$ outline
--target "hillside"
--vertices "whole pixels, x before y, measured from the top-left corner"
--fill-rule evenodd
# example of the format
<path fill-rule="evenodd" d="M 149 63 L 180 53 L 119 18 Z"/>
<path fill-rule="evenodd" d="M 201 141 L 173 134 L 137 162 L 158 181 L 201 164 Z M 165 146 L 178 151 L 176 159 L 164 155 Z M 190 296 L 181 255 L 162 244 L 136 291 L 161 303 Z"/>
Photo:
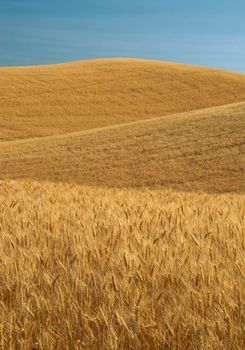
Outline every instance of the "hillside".
<path fill-rule="evenodd" d="M 141 187 L 158 188 L 166 187 L 184 191 L 227 192 L 245 192 L 245 144 L 245 103 L 231 105 L 168 116 L 145 121 L 140 121 L 124 125 L 97 129 L 57 136 L 6 142 L 1 142 L 0 165 L 0 179 L 31 179 L 45 181 L 54 181 L 76 183 L 85 185 L 115 187 Z"/>
<path fill-rule="evenodd" d="M 245 97 L 245 75 L 232 73 L 211 69 L 154 61 L 118 59 L 116 60 L 103 60 L 85 61 L 74 63 L 36 67 L 0 68 L 0 140 L 12 140 L 66 133 L 124 123 L 198 109 L 244 101 Z"/>
<path fill-rule="evenodd" d="M 1 260 L 0 268 L 1 282 L 1 343 L 3 349 L 38 349 L 42 350 L 93 349 L 166 349 L 208 349 L 241 350 L 245 348 L 243 303 L 245 298 L 244 261 L 245 196 L 236 195 L 205 195 L 178 193 L 171 191 L 132 191 L 87 188 L 71 185 L 25 182 L 0 182 L 0 226 Z"/>
<path fill-rule="evenodd" d="M 244 238 L 245 216 L 245 76 L 211 69 L 151 61 L 118 59 L 114 60 L 99 60 L 39 67 L 0 68 L 0 349 L 19 350 L 142 349 L 245 350 L 244 308 L 245 292 Z"/>

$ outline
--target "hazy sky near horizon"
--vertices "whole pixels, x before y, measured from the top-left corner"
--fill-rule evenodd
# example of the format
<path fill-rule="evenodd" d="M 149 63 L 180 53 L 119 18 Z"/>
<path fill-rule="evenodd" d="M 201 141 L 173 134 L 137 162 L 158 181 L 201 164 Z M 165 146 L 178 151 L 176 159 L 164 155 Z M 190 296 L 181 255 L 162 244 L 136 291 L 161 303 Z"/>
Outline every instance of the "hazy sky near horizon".
<path fill-rule="evenodd" d="M 245 0 L 96 0 L 0 0 L 0 66 L 33 65 L 55 63 L 85 59 L 117 57 L 133 57 L 187 63 L 218 68 L 245 73 Z"/>

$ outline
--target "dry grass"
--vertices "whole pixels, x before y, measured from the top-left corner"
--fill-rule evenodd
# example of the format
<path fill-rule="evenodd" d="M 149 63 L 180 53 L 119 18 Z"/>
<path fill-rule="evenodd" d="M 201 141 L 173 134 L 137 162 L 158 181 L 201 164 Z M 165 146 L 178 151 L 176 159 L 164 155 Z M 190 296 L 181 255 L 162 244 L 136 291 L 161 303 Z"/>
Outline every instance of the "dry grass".
<path fill-rule="evenodd" d="M 166 191 L 107 190 L 56 184 L 42 184 L 30 182 L 5 182 L 0 182 L 0 220 L 1 264 L 0 305 L 1 342 L 3 350 L 56 349 L 199 349 L 211 349 L 240 350 L 245 348 L 245 309 L 244 254 L 245 196 L 233 195 L 213 195 L 189 194 Z"/>
<path fill-rule="evenodd" d="M 45 138 L 23 140 L 14 142 L 2 142 L 0 158 L 0 178 L 5 179 L 32 179 L 45 181 L 75 182 L 80 184 L 112 187 L 167 187 L 180 190 L 193 191 L 220 192 L 245 192 L 245 104 L 243 103 L 194 112 L 163 117 L 148 121 L 137 122 L 133 124 Z"/>
<path fill-rule="evenodd" d="M 124 123 L 149 118 L 214 106 L 245 101 L 245 75 L 226 72 L 204 68 L 152 61 L 120 59 L 122 60 L 104 60 L 86 61 L 75 63 L 42 67 L 12 68 L 0 68 L 0 140 L 14 140 L 18 138 L 23 138 L 52 135 Z"/>

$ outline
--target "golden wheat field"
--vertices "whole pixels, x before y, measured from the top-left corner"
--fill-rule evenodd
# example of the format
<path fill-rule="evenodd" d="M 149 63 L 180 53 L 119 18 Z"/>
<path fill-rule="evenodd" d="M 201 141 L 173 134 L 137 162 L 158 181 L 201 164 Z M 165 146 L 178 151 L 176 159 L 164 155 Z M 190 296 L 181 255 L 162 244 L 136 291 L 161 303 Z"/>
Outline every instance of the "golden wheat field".
<path fill-rule="evenodd" d="M 48 136 L 124 123 L 203 108 L 245 101 L 245 75 L 198 67 L 163 62 L 142 60 L 115 59 L 113 60 L 96 60 L 40 67 L 0 68 L 0 118 L 1 123 L 0 140 L 13 140 L 41 136 Z"/>
<path fill-rule="evenodd" d="M 245 86 L 245 75 L 197 67 L 152 61 L 118 59 L 88 61 L 59 65 L 35 67 L 0 68 L 0 350 L 78 350 L 82 349 L 107 350 L 147 349 L 174 350 L 245 350 Z"/>
<path fill-rule="evenodd" d="M 21 179 L 30 178 L 41 181 L 51 181 L 68 182 L 95 186 L 118 187 L 167 187 L 180 190 L 215 192 L 245 192 L 245 161 L 244 157 L 245 123 L 245 103 L 236 104 L 163 117 L 129 124 L 104 128 L 99 128 L 83 132 L 70 133 L 63 135 L 5 142 L 1 142 L 0 167 L 0 179 Z"/>
<path fill-rule="evenodd" d="M 1 310 L 3 349 L 83 349 L 245 349 L 244 299 L 245 295 L 244 260 L 245 195 L 222 195 L 188 194 L 169 191 L 105 190 L 69 185 L 28 182 L 0 182 L 1 283 Z"/>

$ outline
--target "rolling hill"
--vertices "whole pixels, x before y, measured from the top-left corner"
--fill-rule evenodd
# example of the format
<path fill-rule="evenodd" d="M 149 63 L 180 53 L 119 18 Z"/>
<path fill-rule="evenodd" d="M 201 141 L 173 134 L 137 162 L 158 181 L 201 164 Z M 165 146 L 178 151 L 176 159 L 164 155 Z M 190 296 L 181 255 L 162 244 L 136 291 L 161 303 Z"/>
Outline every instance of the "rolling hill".
<path fill-rule="evenodd" d="M 139 187 L 160 188 L 167 187 L 183 191 L 228 192 L 245 192 L 245 150 L 244 146 L 245 134 L 245 103 L 235 104 L 174 115 L 126 124 L 55 136 L 5 142 L 1 142 L 0 167 L 0 179 L 31 179 L 45 181 L 54 181 L 76 183 L 85 185 L 115 187 Z"/>
<path fill-rule="evenodd" d="M 244 327 L 245 314 L 244 247 L 245 207 L 245 76 L 211 69 L 152 61 L 119 59 L 115 60 L 99 60 L 39 67 L 0 68 L 0 348 L 24 350 L 111 349 L 146 349 L 241 350 L 245 348 Z"/>
<path fill-rule="evenodd" d="M 12 140 L 32 137 L 53 135 L 124 123 L 198 109 L 245 101 L 245 75 L 198 67 L 153 61 L 141 60 L 114 59 L 112 60 L 98 60 L 39 67 L 0 68 L 0 140 Z"/>

